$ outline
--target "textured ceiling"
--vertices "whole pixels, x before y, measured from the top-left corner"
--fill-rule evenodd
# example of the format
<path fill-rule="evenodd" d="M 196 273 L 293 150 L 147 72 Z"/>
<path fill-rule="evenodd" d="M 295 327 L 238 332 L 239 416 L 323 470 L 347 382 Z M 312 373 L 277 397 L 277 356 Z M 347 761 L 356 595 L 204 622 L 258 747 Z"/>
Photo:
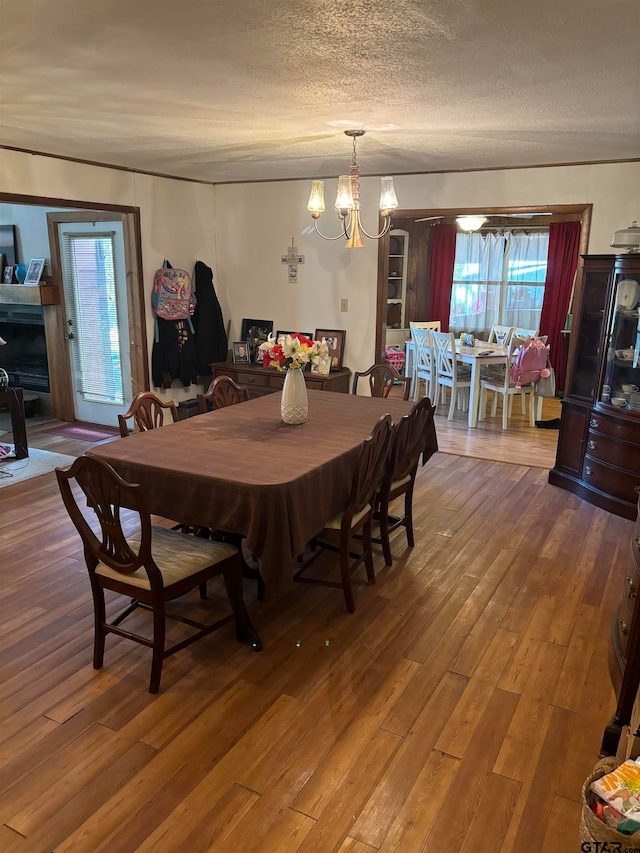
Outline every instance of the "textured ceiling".
<path fill-rule="evenodd" d="M 351 143 L 340 132 L 347 126 L 370 130 L 358 146 L 362 172 L 377 174 L 633 158 L 640 156 L 640 0 L 393 0 L 147 0 L 0 0 L 0 144 L 179 176 L 216 181 L 332 176 L 347 170 Z"/>

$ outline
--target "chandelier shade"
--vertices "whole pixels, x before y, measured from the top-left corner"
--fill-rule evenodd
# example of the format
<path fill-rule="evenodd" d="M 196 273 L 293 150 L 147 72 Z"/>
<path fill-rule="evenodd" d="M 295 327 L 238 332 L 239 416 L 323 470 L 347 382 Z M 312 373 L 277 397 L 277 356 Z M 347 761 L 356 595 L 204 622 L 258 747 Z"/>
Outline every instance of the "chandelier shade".
<path fill-rule="evenodd" d="M 379 205 L 379 212 L 382 217 L 382 225 L 379 234 L 369 234 L 362 225 L 360 219 L 360 174 L 356 150 L 356 140 L 366 132 L 362 130 L 348 130 L 344 133 L 353 140 L 353 149 L 351 165 L 348 175 L 339 175 L 335 206 L 342 228 L 341 233 L 335 236 L 327 236 L 321 233 L 318 227 L 318 219 L 325 209 L 323 181 L 312 181 L 311 191 L 307 208 L 313 218 L 315 231 L 325 240 L 347 239 L 346 248 L 360 248 L 365 246 L 362 235 L 372 239 L 379 239 L 385 236 L 390 229 L 392 211 L 398 207 L 398 203 L 392 177 L 386 176 L 381 178 L 381 189 Z"/>

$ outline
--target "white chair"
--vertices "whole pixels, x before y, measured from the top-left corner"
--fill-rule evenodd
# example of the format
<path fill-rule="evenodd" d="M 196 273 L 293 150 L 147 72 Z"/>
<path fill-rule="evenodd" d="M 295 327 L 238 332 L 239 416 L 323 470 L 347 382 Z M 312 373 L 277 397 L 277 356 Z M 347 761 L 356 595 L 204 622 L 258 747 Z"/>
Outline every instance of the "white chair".
<path fill-rule="evenodd" d="M 433 355 L 433 372 L 435 376 L 435 384 L 436 394 L 442 388 L 442 401 L 445 402 L 446 398 L 445 388 L 451 388 L 451 397 L 448 415 L 448 420 L 453 419 L 456 401 L 462 402 L 462 409 L 466 410 L 463 402 L 468 400 L 471 384 L 469 369 L 458 364 L 455 342 L 455 335 L 450 332 L 446 333 L 431 331 L 431 336 Z"/>
<path fill-rule="evenodd" d="M 514 332 L 514 327 L 497 324 L 494 324 L 492 327 L 488 337 L 488 343 L 494 343 L 498 344 L 498 336 L 503 336 L 503 341 L 502 346 L 508 347 Z"/>
<path fill-rule="evenodd" d="M 498 396 L 502 394 L 502 429 L 506 430 L 508 426 L 508 421 L 512 413 L 513 399 L 516 394 L 520 396 L 522 414 L 526 414 L 525 397 L 529 396 L 529 420 L 530 426 L 535 427 L 536 396 L 534 385 L 525 385 L 516 390 L 515 383 L 509 374 L 509 368 L 514 360 L 516 351 L 524 341 L 514 334 L 510 343 L 506 369 L 504 375 L 493 378 L 482 378 L 479 405 L 479 420 L 484 420 L 486 416 L 487 393 L 490 389 L 493 393 L 491 412 L 492 417 L 496 417 Z"/>
<path fill-rule="evenodd" d="M 513 336 L 520 338 L 533 338 L 538 337 L 539 333 L 539 329 L 526 329 L 514 327 L 513 332 Z"/>
<path fill-rule="evenodd" d="M 414 358 L 412 372 L 412 401 L 417 401 L 420 395 L 421 380 L 425 381 L 425 391 L 424 396 L 434 401 L 435 377 L 433 362 L 433 347 L 431 341 L 431 329 L 412 328 L 411 332 L 414 351 Z"/>
<path fill-rule="evenodd" d="M 414 401 L 418 400 L 420 380 L 417 376 L 417 369 L 418 362 L 417 347 L 414 335 L 414 330 L 429 330 L 441 332 L 441 320 L 435 320 L 433 321 L 410 321 L 411 338 L 413 345 L 413 357 L 411 365 L 412 397 Z M 429 397 L 435 405 L 432 394 L 433 388 L 428 385 L 433 382 L 424 375 L 420 377 L 425 379 L 426 387 L 425 392 L 425 396 Z M 423 372 L 430 371 L 430 364 L 426 365 L 431 356 L 422 362 Z"/>
<path fill-rule="evenodd" d="M 413 331 L 413 329 L 427 329 L 440 332 L 441 330 L 441 320 L 435 320 L 431 321 L 410 322 L 410 327 Z"/>

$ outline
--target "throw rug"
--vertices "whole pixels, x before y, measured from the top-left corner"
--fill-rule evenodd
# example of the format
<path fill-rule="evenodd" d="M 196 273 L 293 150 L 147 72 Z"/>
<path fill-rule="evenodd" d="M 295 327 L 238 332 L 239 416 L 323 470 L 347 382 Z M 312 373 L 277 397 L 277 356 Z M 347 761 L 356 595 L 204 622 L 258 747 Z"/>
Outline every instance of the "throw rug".
<path fill-rule="evenodd" d="M 28 457 L 20 460 L 10 459 L 0 462 L 0 489 L 22 482 L 52 471 L 57 467 L 67 467 L 73 463 L 76 457 L 37 449 L 30 449 Z"/>

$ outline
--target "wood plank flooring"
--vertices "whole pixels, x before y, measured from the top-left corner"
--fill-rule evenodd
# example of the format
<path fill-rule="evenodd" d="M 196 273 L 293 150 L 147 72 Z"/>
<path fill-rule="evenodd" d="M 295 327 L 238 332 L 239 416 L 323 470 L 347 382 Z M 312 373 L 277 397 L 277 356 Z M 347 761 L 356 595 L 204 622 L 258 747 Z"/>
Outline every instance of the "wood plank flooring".
<path fill-rule="evenodd" d="M 377 553 L 375 586 L 356 574 L 356 614 L 347 615 L 340 591 L 299 585 L 275 600 L 255 601 L 255 584 L 246 581 L 246 598 L 266 648 L 260 655 L 236 643 L 231 626 L 167 660 L 160 694 L 148 695 L 150 650 L 109 636 L 103 671 L 91 669 L 92 613 L 89 585 L 78 539 L 62 507 L 52 473 L 0 490 L 0 720 L 0 845 L 4 853 L 108 853 L 194 851 L 277 853 L 414 853 L 568 853 L 579 848 L 580 786 L 596 761 L 602 733 L 615 705 L 606 662 L 609 629 L 627 568 L 631 524 L 548 484 L 546 469 L 439 452 L 419 473 L 415 497 L 416 547 L 409 550 L 400 530 L 393 540 L 394 566 L 388 570 Z M 73 454 L 87 447 L 32 428 L 31 445 Z M 182 604 L 199 615 L 203 606 L 195 595 Z M 438 436 L 456 436 L 438 415 Z M 148 627 L 148 614 L 140 614 L 138 624 Z"/>

